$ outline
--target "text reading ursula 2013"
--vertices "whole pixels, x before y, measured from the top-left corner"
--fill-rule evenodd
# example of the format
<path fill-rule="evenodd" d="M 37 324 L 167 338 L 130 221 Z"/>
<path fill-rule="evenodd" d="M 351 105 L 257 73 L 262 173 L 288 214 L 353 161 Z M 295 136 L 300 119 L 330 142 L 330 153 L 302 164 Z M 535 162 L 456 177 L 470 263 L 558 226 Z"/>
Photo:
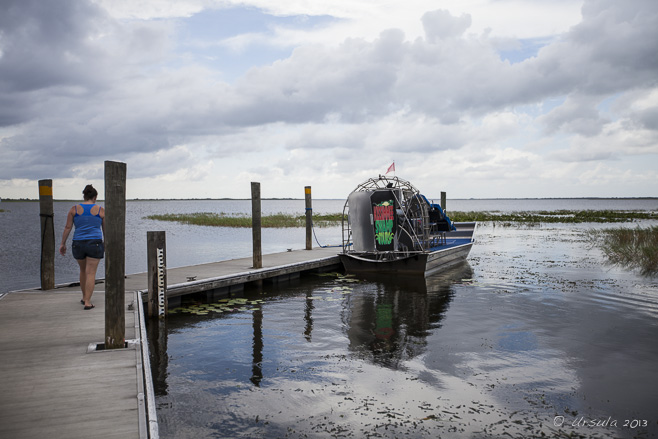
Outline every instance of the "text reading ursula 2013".
<path fill-rule="evenodd" d="M 554 426 L 559 427 L 567 426 L 576 427 L 612 427 L 636 429 L 635 428 L 647 427 L 650 423 L 646 420 L 640 419 L 630 419 L 618 420 L 611 417 L 603 418 L 588 418 L 583 416 L 574 418 L 571 422 L 563 416 L 556 416 L 553 422 Z"/>

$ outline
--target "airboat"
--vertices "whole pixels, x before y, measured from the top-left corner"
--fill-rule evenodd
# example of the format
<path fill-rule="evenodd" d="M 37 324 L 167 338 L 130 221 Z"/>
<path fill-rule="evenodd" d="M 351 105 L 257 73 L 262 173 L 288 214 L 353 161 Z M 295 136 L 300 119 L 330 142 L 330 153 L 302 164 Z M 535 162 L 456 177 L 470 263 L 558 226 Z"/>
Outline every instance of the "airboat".
<path fill-rule="evenodd" d="M 475 222 L 453 223 L 440 205 L 431 202 L 409 182 L 396 176 L 390 177 L 380 175 L 362 183 L 350 193 L 344 206 L 342 228 L 342 251 L 340 258 L 347 272 L 355 274 L 366 273 L 379 273 L 427 276 L 466 259 L 474 242 L 473 236 L 476 226 Z"/>

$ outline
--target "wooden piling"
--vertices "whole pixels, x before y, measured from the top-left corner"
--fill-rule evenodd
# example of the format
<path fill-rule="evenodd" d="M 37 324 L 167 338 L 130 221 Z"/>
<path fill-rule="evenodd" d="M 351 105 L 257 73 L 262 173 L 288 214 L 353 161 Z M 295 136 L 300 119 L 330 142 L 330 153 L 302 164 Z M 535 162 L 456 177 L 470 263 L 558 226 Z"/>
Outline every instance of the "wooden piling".
<path fill-rule="evenodd" d="M 260 182 L 251 182 L 252 208 L 252 236 L 253 258 L 253 268 L 262 268 L 262 252 L 261 229 L 261 201 Z"/>
<path fill-rule="evenodd" d="M 445 213 L 446 211 L 446 200 L 447 200 L 446 196 L 446 192 L 441 191 L 441 206 L 444 211 Z"/>
<path fill-rule="evenodd" d="M 55 247 L 54 224 L 53 218 L 54 214 L 53 202 L 52 179 L 38 180 L 40 209 L 41 237 L 41 258 L 40 262 L 41 282 L 41 290 L 47 290 L 54 289 L 55 285 Z"/>
<path fill-rule="evenodd" d="M 105 349 L 116 349 L 125 347 L 125 232 L 126 208 L 126 163 L 105 161 L 105 298 Z"/>
<path fill-rule="evenodd" d="M 166 291 L 167 287 L 166 268 L 166 236 L 164 231 L 147 231 L 147 238 L 148 283 L 148 316 L 151 318 L 165 318 L 168 308 Z"/>
<path fill-rule="evenodd" d="M 305 186 L 305 202 L 306 224 L 306 250 L 312 250 L 312 205 L 311 186 Z"/>
<path fill-rule="evenodd" d="M 167 325 L 166 319 L 156 319 L 149 322 L 146 326 L 149 342 L 149 349 L 153 354 L 151 358 L 151 369 L 154 381 L 162 383 L 166 382 L 168 373 L 168 363 L 167 346 L 168 342 Z"/>

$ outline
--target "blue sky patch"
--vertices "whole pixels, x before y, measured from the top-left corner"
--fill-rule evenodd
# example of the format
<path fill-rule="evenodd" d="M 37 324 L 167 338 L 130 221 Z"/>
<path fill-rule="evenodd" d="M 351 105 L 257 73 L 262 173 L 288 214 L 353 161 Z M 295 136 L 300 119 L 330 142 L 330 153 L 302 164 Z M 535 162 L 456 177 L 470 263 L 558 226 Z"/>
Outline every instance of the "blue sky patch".
<path fill-rule="evenodd" d="M 545 38 L 535 38 L 531 39 L 524 39 L 518 40 L 519 47 L 511 50 L 500 50 L 499 53 L 501 59 L 506 60 L 513 64 L 519 63 L 536 56 L 541 48 L 549 44 L 552 40 Z"/>
<path fill-rule="evenodd" d="M 231 82 L 243 74 L 250 68 L 256 66 L 268 65 L 279 59 L 284 59 L 290 56 L 294 47 L 284 47 L 255 42 L 249 44 L 239 51 L 228 48 L 224 41 L 237 36 L 250 34 L 273 35 L 276 28 L 301 29 L 310 29 L 323 26 L 339 19 L 327 15 L 320 16 L 297 15 L 291 16 L 275 16 L 255 8 L 232 8 L 228 9 L 207 10 L 179 22 L 178 33 L 179 38 L 178 51 L 186 60 L 205 65 L 222 72 L 225 80 Z"/>

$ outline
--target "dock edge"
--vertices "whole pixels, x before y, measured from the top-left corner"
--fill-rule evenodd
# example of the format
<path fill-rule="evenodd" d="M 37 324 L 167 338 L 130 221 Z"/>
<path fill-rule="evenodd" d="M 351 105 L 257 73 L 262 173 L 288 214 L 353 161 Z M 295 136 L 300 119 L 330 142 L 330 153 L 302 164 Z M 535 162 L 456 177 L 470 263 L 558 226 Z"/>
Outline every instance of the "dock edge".
<path fill-rule="evenodd" d="M 139 416 L 139 428 L 140 438 L 149 439 L 159 439 L 159 432 L 155 400 L 154 389 L 149 356 L 149 348 L 144 315 L 144 309 L 141 291 L 133 291 L 134 296 L 133 303 L 136 302 L 135 311 L 139 317 L 135 319 L 139 332 L 140 348 L 137 354 L 138 384 Z"/>

